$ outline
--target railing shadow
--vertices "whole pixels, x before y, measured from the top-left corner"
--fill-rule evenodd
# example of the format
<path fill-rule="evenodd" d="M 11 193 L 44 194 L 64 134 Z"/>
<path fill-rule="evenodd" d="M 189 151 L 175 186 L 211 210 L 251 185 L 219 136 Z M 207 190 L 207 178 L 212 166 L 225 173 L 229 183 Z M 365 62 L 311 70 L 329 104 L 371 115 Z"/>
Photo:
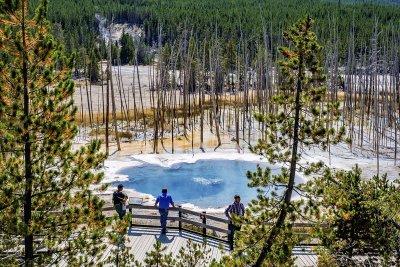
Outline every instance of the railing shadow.
<path fill-rule="evenodd" d="M 233 249 L 233 236 L 230 230 L 230 221 L 224 218 L 206 214 L 206 212 L 197 212 L 185 209 L 180 206 L 174 208 L 170 208 L 170 214 L 167 219 L 171 223 L 178 223 L 178 227 L 174 226 L 166 226 L 169 230 L 168 236 L 180 236 L 198 242 L 206 241 L 207 245 L 220 247 L 222 243 L 229 246 L 230 251 Z M 154 206 L 145 206 L 138 204 L 129 204 L 127 207 L 132 218 L 131 225 L 132 229 L 140 229 L 140 227 L 146 227 L 146 229 L 139 230 L 138 232 L 132 231 L 131 234 L 136 235 L 141 234 L 141 231 L 146 231 L 146 234 L 152 234 L 151 228 L 160 229 L 158 223 L 159 217 L 158 212 L 158 208 Z M 146 221 L 151 221 L 154 223 L 143 223 Z M 220 232 L 220 236 L 215 234 Z M 226 237 L 221 237 L 222 234 Z M 158 221 L 155 224 L 154 221 Z"/>

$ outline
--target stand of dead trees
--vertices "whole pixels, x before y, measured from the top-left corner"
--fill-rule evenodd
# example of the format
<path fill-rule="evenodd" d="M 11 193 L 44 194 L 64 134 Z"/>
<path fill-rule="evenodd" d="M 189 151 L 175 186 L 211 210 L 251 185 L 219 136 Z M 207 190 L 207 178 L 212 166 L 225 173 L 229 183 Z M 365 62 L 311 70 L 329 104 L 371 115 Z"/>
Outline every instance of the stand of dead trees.
<path fill-rule="evenodd" d="M 265 126 L 255 121 L 253 115 L 256 111 L 265 114 L 277 112 L 277 107 L 270 102 L 282 80 L 277 69 L 278 54 L 276 48 L 285 44 L 282 39 L 271 36 L 266 26 L 262 36 L 243 34 L 227 44 L 221 42 L 223 33 L 218 31 L 218 27 L 205 39 L 198 39 L 194 28 L 183 27 L 179 36 L 172 42 L 163 42 L 163 26 L 159 24 L 159 41 L 153 48 L 149 48 L 148 53 L 153 59 L 150 65 L 139 65 L 137 48 L 131 66 L 121 66 L 119 58 L 111 58 L 115 53 L 109 47 L 107 63 L 101 63 L 101 78 L 96 85 L 87 85 L 88 78 L 80 85 L 76 99 L 80 104 L 80 139 L 96 138 L 106 135 L 111 142 L 139 140 L 144 142 L 153 153 L 163 151 L 175 153 L 178 140 L 186 140 L 192 150 L 213 146 L 215 150 L 227 143 L 234 143 L 238 151 L 257 141 L 263 135 Z M 352 152 L 376 156 L 379 174 L 379 158 L 384 157 L 392 158 L 396 165 L 398 156 L 399 104 L 399 32 L 395 25 L 388 29 L 381 29 L 377 17 L 371 31 L 370 42 L 362 44 L 361 49 L 356 47 L 356 37 L 354 27 L 349 25 L 348 47 L 340 47 L 336 19 L 331 18 L 332 29 L 330 38 L 325 44 L 323 52 L 326 71 L 328 75 L 327 84 L 331 101 L 340 100 L 343 116 L 336 126 L 347 125 L 349 136 L 348 141 Z M 111 46 L 117 46 L 110 40 Z M 113 104 L 110 110 L 109 100 Z M 135 45 L 139 48 L 139 40 Z M 111 126 L 108 119 L 112 119 Z"/>

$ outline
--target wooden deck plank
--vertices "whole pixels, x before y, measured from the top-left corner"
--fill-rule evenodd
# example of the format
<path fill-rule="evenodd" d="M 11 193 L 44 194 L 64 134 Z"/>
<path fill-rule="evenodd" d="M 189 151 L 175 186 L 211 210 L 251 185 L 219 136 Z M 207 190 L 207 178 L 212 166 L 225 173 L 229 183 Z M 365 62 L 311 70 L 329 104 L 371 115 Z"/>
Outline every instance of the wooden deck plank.
<path fill-rule="evenodd" d="M 132 247 L 130 248 L 130 252 L 134 255 L 135 259 L 135 260 L 142 261 L 142 255 L 145 255 L 145 251 L 146 253 L 148 249 L 147 247 L 147 243 L 150 243 L 151 236 L 145 235 L 137 235 L 135 236 L 134 237 L 135 241 L 132 243 Z"/>
<path fill-rule="evenodd" d="M 155 241 L 154 236 L 145 236 L 145 238 L 142 238 L 143 242 L 143 246 L 141 243 L 142 248 L 140 252 L 139 254 L 138 252 L 138 258 L 139 262 L 144 262 L 144 260 L 146 257 L 146 253 L 147 253 L 153 250 L 153 246 L 155 243 Z"/>
<path fill-rule="evenodd" d="M 150 252 L 153 248 L 153 245 L 156 243 L 153 235 L 142 235 L 138 243 L 138 248 L 140 248 L 133 252 L 135 256 L 135 257 L 139 262 L 143 263 L 145 258 L 146 258 L 146 252 Z"/>
<path fill-rule="evenodd" d="M 304 267 L 317 266 L 317 256 L 315 252 L 313 251 L 311 247 L 307 246 L 298 246 L 300 247 L 295 247 L 293 251 L 293 256 L 296 257 L 295 261 L 295 265 L 300 267 Z"/>
<path fill-rule="evenodd" d="M 108 245 L 103 254 L 100 258 L 98 262 L 102 262 L 105 261 L 110 254 L 112 249 L 114 248 L 114 245 Z"/>
<path fill-rule="evenodd" d="M 175 257 L 179 255 L 179 251 L 181 248 L 185 248 L 187 245 L 188 240 L 184 238 L 180 235 L 179 234 L 178 241 L 176 244 L 176 246 L 172 251 L 172 252 Z"/>
<path fill-rule="evenodd" d="M 155 228 L 140 228 L 135 230 L 131 230 L 129 234 L 131 239 L 136 239 L 136 241 L 130 241 L 130 244 L 133 244 L 133 247 L 136 247 L 135 251 L 132 251 L 138 261 L 143 263 L 145 257 L 145 253 L 151 250 L 153 245 L 157 241 L 155 240 L 160 240 L 162 244 L 167 246 L 166 253 L 172 253 L 173 257 L 175 257 L 179 254 L 179 250 L 183 247 L 185 247 L 189 239 L 199 244 L 203 243 L 203 236 L 184 231 L 180 232 L 180 231 L 176 229 L 172 229 L 164 236 L 159 236 L 160 230 Z M 211 251 L 211 256 L 217 260 L 221 258 L 221 253 L 219 250 L 219 244 L 220 242 L 213 239 L 207 238 L 207 246 Z M 146 239 L 145 240 L 143 236 L 151 237 Z M 227 248 L 227 245 L 222 247 Z M 138 250 L 138 245 L 140 247 Z"/>
<path fill-rule="evenodd" d="M 219 260 L 220 258 L 219 254 L 218 256 L 219 253 L 217 252 L 220 250 L 214 247 L 212 248 L 211 249 L 210 255 L 211 255 L 210 259 L 213 260 L 211 259 Z"/>
<path fill-rule="evenodd" d="M 145 244 L 147 245 L 143 246 L 143 248 L 142 253 L 138 256 L 140 256 L 140 262 L 144 262 L 144 260 L 146 257 L 146 253 L 151 252 L 149 251 L 153 250 L 153 247 L 156 242 L 154 235 L 152 236 L 147 236 L 147 238 Z"/>
<path fill-rule="evenodd" d="M 175 259 L 179 253 L 179 251 L 182 247 L 186 247 L 189 239 L 198 244 L 202 244 L 203 238 L 201 235 L 185 231 L 180 231 L 177 229 L 169 229 L 167 235 L 161 235 L 161 228 L 141 227 L 136 227 L 128 230 L 126 246 L 129 247 L 130 251 L 134 256 L 136 260 L 143 264 L 147 252 L 151 251 L 157 240 L 161 242 L 163 246 L 167 246 L 166 253 L 171 253 Z M 295 260 L 295 265 L 301 267 L 317 266 L 317 256 L 311 247 L 305 246 L 294 247 L 293 256 L 297 258 Z M 209 263 L 214 259 L 218 261 L 225 255 L 230 253 L 228 244 L 222 242 L 212 238 L 206 238 L 206 250 L 210 250 L 209 257 L 210 255 Z M 104 252 L 104 253 L 98 262 L 104 261 L 109 255 L 114 246 L 110 244 Z M 220 244 L 222 244 L 222 252 L 220 249 Z"/>
<path fill-rule="evenodd" d="M 181 248 L 186 246 L 186 241 L 188 241 L 180 236 L 179 235 L 176 239 L 176 241 L 171 247 L 170 253 L 171 252 L 173 257 L 175 258 L 179 255 L 179 251 Z"/>
<path fill-rule="evenodd" d="M 161 236 L 159 240 L 162 241 L 163 246 L 164 245 L 167 245 L 167 248 L 166 253 L 173 253 L 173 256 L 176 249 L 180 249 L 181 244 L 179 244 L 182 240 L 182 238 L 179 238 L 179 231 L 174 230 L 170 230 L 164 238 L 170 241 L 169 243 L 164 241 L 165 242 L 163 242 Z M 176 252 L 175 254 L 177 254 Z"/>

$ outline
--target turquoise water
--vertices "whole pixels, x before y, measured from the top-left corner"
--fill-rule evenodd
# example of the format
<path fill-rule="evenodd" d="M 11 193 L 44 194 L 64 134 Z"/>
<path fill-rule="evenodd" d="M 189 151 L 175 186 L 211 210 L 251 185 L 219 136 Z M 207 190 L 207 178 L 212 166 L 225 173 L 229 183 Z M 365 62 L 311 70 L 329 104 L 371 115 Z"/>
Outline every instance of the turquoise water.
<path fill-rule="evenodd" d="M 264 168 L 268 166 L 266 163 L 261 163 L 233 160 L 199 160 L 194 163 L 181 163 L 175 164 L 170 167 L 163 167 L 158 165 L 148 164 L 144 164 L 140 166 L 130 167 L 120 170 L 120 174 L 128 175 L 129 181 L 123 183 L 126 189 L 134 189 L 139 192 L 150 194 L 156 196 L 160 194 L 162 188 L 166 187 L 176 203 L 190 203 L 202 208 L 223 208 L 232 202 L 234 194 L 240 194 L 243 203 L 246 204 L 252 199 L 256 197 L 257 193 L 255 188 L 250 188 L 246 185 L 249 181 L 246 176 L 247 170 L 255 171 L 257 164 Z"/>

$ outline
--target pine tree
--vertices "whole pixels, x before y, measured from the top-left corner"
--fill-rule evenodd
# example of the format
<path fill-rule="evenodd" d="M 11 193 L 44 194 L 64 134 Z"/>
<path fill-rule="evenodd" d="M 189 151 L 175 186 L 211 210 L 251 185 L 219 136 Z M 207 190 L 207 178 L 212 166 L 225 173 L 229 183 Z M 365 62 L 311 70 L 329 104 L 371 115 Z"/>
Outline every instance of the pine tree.
<path fill-rule="evenodd" d="M 206 242 L 201 243 L 203 244 L 196 243 L 189 239 L 185 247 L 183 247 L 180 249 L 178 254 L 176 258 L 177 263 L 176 266 L 185 267 L 208 266 L 209 266 L 211 262 L 210 255 L 211 250 L 209 247 L 207 250 Z"/>
<path fill-rule="evenodd" d="M 0 135 L 4 153 L 0 157 L 0 240 L 0 265 L 22 263 L 26 266 L 58 264 L 63 259 L 70 265 L 83 265 L 90 264 L 100 252 L 103 245 L 101 240 L 106 222 L 102 212 L 102 202 L 90 192 L 91 185 L 99 183 L 103 177 L 102 173 L 92 171 L 100 168 L 105 155 L 98 152 L 101 144 L 97 141 L 91 142 L 88 146 L 73 149 L 72 141 L 77 133 L 77 127 L 74 123 L 76 108 L 73 104 L 74 85 L 70 77 L 74 58 L 66 58 L 63 54 L 63 49 L 52 37 L 49 32 L 49 24 L 46 19 L 47 1 L 42 1 L 33 17 L 28 15 L 28 0 L 16 0 L 14 1 L 0 1 Z"/>
<path fill-rule="evenodd" d="M 135 54 L 135 47 L 133 39 L 131 35 L 127 33 L 123 32 L 119 42 L 121 47 L 120 50 L 120 54 L 121 64 L 125 65 L 126 64 L 131 64 L 134 58 Z"/>
<path fill-rule="evenodd" d="M 89 78 L 91 83 L 95 83 L 99 81 L 101 77 L 100 72 L 99 63 L 100 53 L 98 48 L 96 47 L 92 49 L 90 53 L 90 61 L 87 67 L 88 69 L 88 71 L 87 71 Z"/>
<path fill-rule="evenodd" d="M 319 207 L 321 211 L 320 222 L 327 227 L 317 227 L 317 238 L 321 241 L 321 245 L 328 250 L 337 261 L 340 266 L 346 265 L 341 259 L 344 254 L 346 259 L 352 259 L 356 254 L 368 256 L 368 252 L 377 252 L 381 257 L 381 264 L 385 266 L 396 265 L 392 261 L 399 250 L 400 220 L 398 211 L 400 207 L 399 180 L 389 181 L 386 174 L 381 177 L 375 176 L 371 179 L 363 181 L 360 168 L 356 165 L 351 171 L 338 171 L 334 172 L 327 168 L 322 175 L 315 178 L 307 183 L 307 190 L 315 201 L 315 205 Z M 374 254 L 373 258 L 377 258 Z"/>
<path fill-rule="evenodd" d="M 146 253 L 146 257 L 144 261 L 146 263 L 146 267 L 147 266 L 166 267 L 175 266 L 175 261 L 172 257 L 171 253 L 166 254 L 165 252 L 167 248 L 165 245 L 164 247 L 158 239 L 157 241 L 154 245 L 152 250 Z"/>
<path fill-rule="evenodd" d="M 114 219 L 115 223 L 112 227 L 112 231 L 108 231 L 108 238 L 110 242 L 114 247 L 111 250 L 108 257 L 101 263 L 110 264 L 122 267 L 129 266 L 133 266 L 138 267 L 143 266 L 137 261 L 136 261 L 134 256 L 131 252 L 131 247 L 127 246 L 127 230 L 132 218 L 130 214 L 124 216 L 123 220 L 120 220 L 118 215 L 115 213 Z"/>
<path fill-rule="evenodd" d="M 113 60 L 112 65 L 118 65 L 118 63 L 120 59 L 120 49 L 117 41 L 113 43 L 112 43 L 111 47 L 112 51 L 111 53 L 112 59 Z"/>
<path fill-rule="evenodd" d="M 146 65 L 151 64 L 151 63 L 153 59 L 153 55 L 150 51 L 149 47 L 147 46 L 146 45 L 143 39 L 140 39 L 138 42 L 137 41 L 135 53 L 136 51 L 136 59 L 138 64 L 141 64 Z"/>
<path fill-rule="evenodd" d="M 292 200 L 293 191 L 299 192 L 295 180 L 296 174 L 300 172 L 308 174 L 320 168 L 323 164 L 317 163 L 299 165 L 302 150 L 316 145 L 325 150 L 329 143 L 339 141 L 344 133 L 343 126 L 337 134 L 331 127 L 331 121 L 339 118 L 338 103 L 325 103 L 326 95 L 325 76 L 319 62 L 319 55 L 321 48 L 317 41 L 316 35 L 311 31 L 313 21 L 308 17 L 296 23 L 283 34 L 290 47 L 280 47 L 279 51 L 283 57 L 279 62 L 281 75 L 283 82 L 277 94 L 271 99 L 277 110 L 277 113 L 261 114 L 256 115 L 257 119 L 266 125 L 265 139 L 259 141 L 257 145 L 252 148 L 253 152 L 263 155 L 272 163 L 278 163 L 283 165 L 280 174 L 273 173 L 268 167 L 265 171 L 260 168 L 254 173 L 247 173 L 251 181 L 249 186 L 258 188 L 259 197 L 251 202 L 245 216 L 241 221 L 244 225 L 242 232 L 238 234 L 236 255 L 241 255 L 243 250 L 247 250 L 247 257 L 238 257 L 236 261 L 242 264 L 251 264 L 255 266 L 290 266 L 293 262 L 291 251 L 294 245 L 299 241 L 297 237 L 293 235 L 292 224 L 299 216 L 304 203 Z"/>
<path fill-rule="evenodd" d="M 218 264 L 218 263 L 211 259 L 211 249 L 207 247 L 206 241 L 200 244 L 193 241 L 189 239 L 186 246 L 181 247 L 175 259 L 172 257 L 172 253 L 165 253 L 167 247 L 162 245 L 161 241 L 158 241 L 153 245 L 153 249 L 146 253 L 146 257 L 144 261 L 146 265 L 145 266 L 173 267 L 174 266 L 185 267 L 208 266 L 222 266 Z M 137 261 L 135 261 L 135 266 L 138 267 L 143 266 Z"/>

